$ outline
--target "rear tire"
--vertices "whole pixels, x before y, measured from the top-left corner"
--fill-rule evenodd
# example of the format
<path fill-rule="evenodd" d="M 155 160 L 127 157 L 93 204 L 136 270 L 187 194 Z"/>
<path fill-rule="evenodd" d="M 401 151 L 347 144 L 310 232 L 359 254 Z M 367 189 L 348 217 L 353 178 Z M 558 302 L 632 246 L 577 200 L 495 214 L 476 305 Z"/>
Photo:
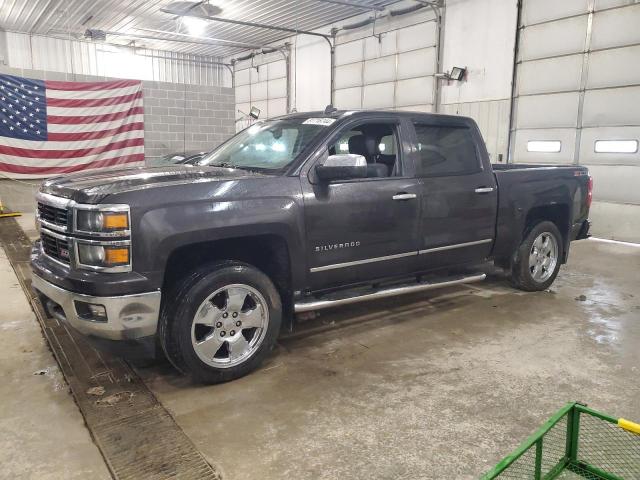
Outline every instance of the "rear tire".
<path fill-rule="evenodd" d="M 534 226 L 524 239 L 514 255 L 511 272 L 511 282 L 516 288 L 526 291 L 539 291 L 546 290 L 553 282 L 558 274 L 563 254 L 563 239 L 556 225 L 549 221 L 542 221 Z"/>
<path fill-rule="evenodd" d="M 161 316 L 159 328 L 160 342 L 167 357 L 176 368 L 201 383 L 219 383 L 235 379 L 245 375 L 257 368 L 272 350 L 279 332 L 282 318 L 282 309 L 280 296 L 272 281 L 263 273 L 251 265 L 232 261 L 222 261 L 204 266 L 181 280 L 168 292 Z"/>

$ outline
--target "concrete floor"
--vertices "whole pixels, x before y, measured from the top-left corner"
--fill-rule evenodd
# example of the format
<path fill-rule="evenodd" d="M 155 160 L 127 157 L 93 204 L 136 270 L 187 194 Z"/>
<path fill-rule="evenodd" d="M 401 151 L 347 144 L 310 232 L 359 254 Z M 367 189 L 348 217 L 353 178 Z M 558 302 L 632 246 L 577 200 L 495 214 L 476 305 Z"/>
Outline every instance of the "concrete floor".
<path fill-rule="evenodd" d="M 137 368 L 139 373 L 208 460 L 229 480 L 293 478 L 297 479 L 474 479 L 508 453 L 567 401 L 578 400 L 611 414 L 640 421 L 640 276 L 640 247 L 594 241 L 575 242 L 570 260 L 549 292 L 530 294 L 516 291 L 497 275 L 480 284 L 325 311 L 315 320 L 307 320 L 278 344 L 278 348 L 261 369 L 243 379 L 217 386 L 194 386 L 165 364 Z M 0 441 L 0 474 L 16 478 L 109 477 L 101 457 L 92 442 L 40 333 L 37 323 L 19 290 L 4 257 L 0 257 L 0 330 L 0 372 L 7 380 L 0 388 L 3 415 L 0 421 L 0 431 L 7 432 Z M 32 215 L 19 218 L 22 227 L 34 236 Z M 34 371 L 48 368 L 46 375 L 31 375 Z"/>
<path fill-rule="evenodd" d="M 475 479 L 513 449 L 567 401 L 578 400 L 616 416 L 640 420 L 640 276 L 640 247 L 585 240 L 574 244 L 572 256 L 550 291 L 530 294 L 514 290 L 498 276 L 482 284 L 327 311 L 278 343 L 279 347 L 260 371 L 231 383 L 208 387 L 192 385 L 167 366 L 140 369 L 140 374 L 200 450 L 230 479 L 400 479 Z"/>
<path fill-rule="evenodd" d="M 0 478 L 23 479 L 106 479 L 111 478 L 98 449 L 93 442 L 56 362 L 43 337 L 42 331 L 3 250 L 0 246 L 0 379 L 0 433 Z"/>

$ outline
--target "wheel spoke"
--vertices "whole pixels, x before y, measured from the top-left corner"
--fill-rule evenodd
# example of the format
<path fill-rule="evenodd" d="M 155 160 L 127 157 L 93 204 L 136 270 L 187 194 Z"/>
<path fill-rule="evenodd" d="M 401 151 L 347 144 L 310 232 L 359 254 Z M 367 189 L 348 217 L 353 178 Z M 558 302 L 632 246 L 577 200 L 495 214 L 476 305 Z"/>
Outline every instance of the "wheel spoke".
<path fill-rule="evenodd" d="M 229 359 L 233 361 L 244 354 L 249 348 L 249 343 L 241 333 L 234 341 L 228 343 L 229 353 Z"/>
<path fill-rule="evenodd" d="M 544 240 L 543 239 L 542 235 L 539 235 L 534 242 L 533 246 L 535 247 L 537 251 L 540 251 L 543 247 Z"/>
<path fill-rule="evenodd" d="M 200 342 L 196 342 L 194 346 L 198 353 L 206 358 L 213 359 L 213 358 L 220 348 L 224 340 L 214 333 Z"/>
<path fill-rule="evenodd" d="M 263 327 L 263 310 L 261 305 L 257 304 L 256 308 L 244 313 L 240 314 L 239 320 L 241 320 L 243 329 L 248 328 L 259 328 Z"/>
<path fill-rule="evenodd" d="M 245 289 L 241 288 L 229 288 L 227 291 L 227 295 L 226 310 L 237 311 L 241 310 L 246 298 L 248 293 Z"/>
<path fill-rule="evenodd" d="M 222 311 L 218 308 L 211 302 L 207 302 L 200 310 L 194 319 L 194 323 L 203 325 L 213 327 L 217 321 L 222 317 Z"/>
<path fill-rule="evenodd" d="M 534 252 L 531 252 L 529 258 L 529 265 L 531 266 L 535 265 L 536 262 L 538 257 L 538 254 Z"/>

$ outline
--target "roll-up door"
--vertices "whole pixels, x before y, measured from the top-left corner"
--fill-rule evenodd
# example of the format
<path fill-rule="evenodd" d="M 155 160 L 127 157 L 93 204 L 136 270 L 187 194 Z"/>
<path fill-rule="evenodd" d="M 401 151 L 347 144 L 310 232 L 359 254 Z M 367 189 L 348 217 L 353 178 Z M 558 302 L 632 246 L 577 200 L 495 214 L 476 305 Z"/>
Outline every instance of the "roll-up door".
<path fill-rule="evenodd" d="M 426 8 L 414 13 L 396 17 L 386 17 L 364 27 L 339 32 L 336 38 L 334 102 L 338 109 L 399 109 L 406 110 L 433 111 L 434 100 L 434 75 L 436 68 L 437 29 L 434 15 L 430 9 Z"/>

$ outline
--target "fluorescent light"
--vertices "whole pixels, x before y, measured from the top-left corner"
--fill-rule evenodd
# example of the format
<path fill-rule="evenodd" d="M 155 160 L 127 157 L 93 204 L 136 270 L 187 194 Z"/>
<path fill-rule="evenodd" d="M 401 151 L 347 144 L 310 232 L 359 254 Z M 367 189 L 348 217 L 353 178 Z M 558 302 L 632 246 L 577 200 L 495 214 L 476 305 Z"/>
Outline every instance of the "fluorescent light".
<path fill-rule="evenodd" d="M 386 147 L 384 143 L 380 143 L 378 146 L 378 148 L 380 152 L 384 152 Z"/>
<path fill-rule="evenodd" d="M 279 152 L 284 152 L 285 150 L 285 145 L 281 142 L 276 142 L 271 145 L 271 149 L 274 151 Z"/>
<path fill-rule="evenodd" d="M 530 152 L 555 153 L 561 152 L 561 141 L 557 141 L 555 140 L 551 141 L 543 140 L 533 140 L 527 142 L 527 151 Z"/>
<path fill-rule="evenodd" d="M 201 18 L 190 16 L 182 16 L 182 21 L 187 28 L 190 34 L 193 35 L 198 36 L 203 34 L 207 26 L 207 20 Z"/>
<path fill-rule="evenodd" d="M 596 153 L 636 153 L 638 150 L 638 140 L 596 140 L 595 142 L 594 149 Z"/>
<path fill-rule="evenodd" d="M 258 151 L 264 151 L 266 150 L 266 146 L 263 144 L 260 143 L 255 145 L 255 149 Z"/>
<path fill-rule="evenodd" d="M 349 148 L 348 143 L 344 142 L 346 143 L 340 143 L 339 146 L 339 150 L 341 151 L 348 152 L 349 150 Z"/>

